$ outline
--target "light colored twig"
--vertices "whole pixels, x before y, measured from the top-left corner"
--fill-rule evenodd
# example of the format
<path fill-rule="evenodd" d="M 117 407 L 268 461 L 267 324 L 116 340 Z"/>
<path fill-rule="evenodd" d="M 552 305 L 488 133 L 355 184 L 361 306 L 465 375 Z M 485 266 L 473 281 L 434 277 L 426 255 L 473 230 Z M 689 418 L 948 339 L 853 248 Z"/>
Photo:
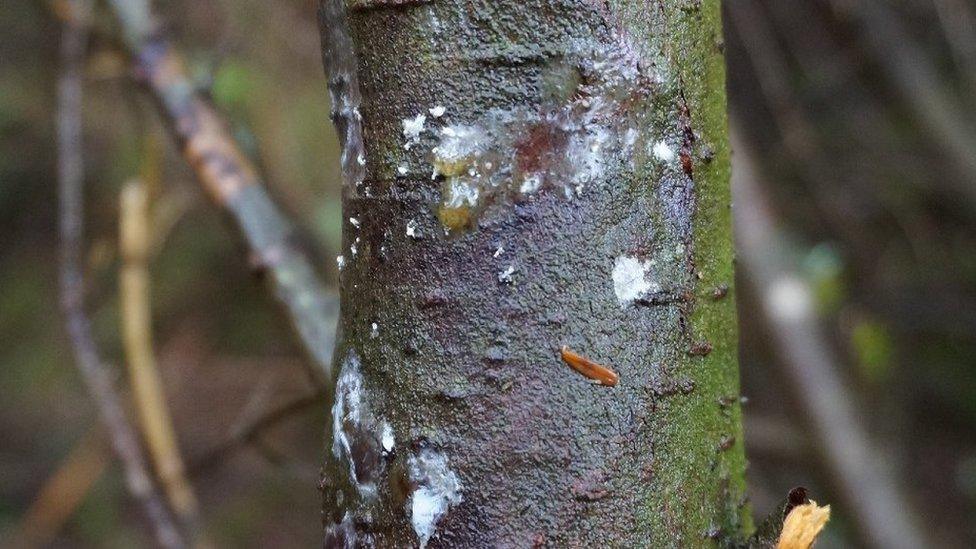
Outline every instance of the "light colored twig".
<path fill-rule="evenodd" d="M 120 251 L 122 260 L 119 283 L 121 310 L 121 328 L 129 375 L 129 380 L 145 443 L 155 467 L 158 478 L 176 515 L 194 533 L 199 533 L 200 527 L 198 504 L 192 488 L 185 475 L 173 425 L 153 351 L 150 304 L 149 255 L 151 246 L 149 201 L 146 187 L 137 179 L 125 184 L 120 195 Z"/>
<path fill-rule="evenodd" d="M 320 369 L 309 372 L 314 384 L 321 387 L 331 376 L 331 355 L 334 344 L 338 302 L 324 287 L 305 251 L 295 242 L 293 225 L 273 202 L 255 168 L 238 147 L 215 109 L 195 91 L 179 56 L 161 31 L 147 0 L 110 0 L 108 4 L 119 20 L 136 73 L 152 95 L 182 150 L 184 156 L 213 200 L 230 214 L 250 249 L 253 264 L 266 272 L 275 294 L 286 310 L 311 358 Z"/>
<path fill-rule="evenodd" d="M 68 3 L 72 13 L 64 25 L 61 48 L 62 72 L 58 86 L 58 145 L 59 167 L 58 176 L 61 244 L 60 273 L 61 304 L 65 318 L 67 330 L 79 371 L 100 413 L 115 452 L 122 462 L 129 491 L 143 507 L 153 527 L 157 542 L 163 547 L 184 547 L 185 543 L 151 479 L 134 430 L 125 414 L 121 399 L 111 375 L 99 355 L 84 308 L 84 284 L 82 264 L 83 237 L 82 192 L 84 173 L 81 143 L 82 69 L 87 42 L 87 29 L 90 6 L 88 0 L 73 0 Z"/>
<path fill-rule="evenodd" d="M 776 349 L 780 355 L 784 373 L 811 428 L 810 438 L 833 484 L 866 543 L 871 547 L 897 548 L 930 547 L 924 532 L 916 523 L 919 516 L 904 493 L 884 449 L 873 441 L 859 419 L 857 396 L 845 385 L 840 373 L 839 363 L 824 335 L 817 319 L 811 291 L 789 260 L 789 253 L 760 187 L 744 141 L 737 138 L 733 123 L 732 140 L 735 153 L 733 164 L 733 194 L 738 264 L 745 272 L 744 280 L 753 287 Z"/>

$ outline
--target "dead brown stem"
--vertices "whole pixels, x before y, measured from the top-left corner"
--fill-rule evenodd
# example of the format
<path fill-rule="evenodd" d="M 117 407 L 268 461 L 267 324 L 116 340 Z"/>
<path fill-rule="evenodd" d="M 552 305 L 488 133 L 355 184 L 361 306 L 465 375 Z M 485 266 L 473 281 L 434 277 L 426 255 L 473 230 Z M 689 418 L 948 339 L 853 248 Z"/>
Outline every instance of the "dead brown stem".
<path fill-rule="evenodd" d="M 37 547 L 46 546 L 52 541 L 92 487 L 103 474 L 109 462 L 109 456 L 99 429 L 91 428 L 74 447 L 40 489 L 30 507 L 24 515 L 10 546 L 17 547 Z"/>

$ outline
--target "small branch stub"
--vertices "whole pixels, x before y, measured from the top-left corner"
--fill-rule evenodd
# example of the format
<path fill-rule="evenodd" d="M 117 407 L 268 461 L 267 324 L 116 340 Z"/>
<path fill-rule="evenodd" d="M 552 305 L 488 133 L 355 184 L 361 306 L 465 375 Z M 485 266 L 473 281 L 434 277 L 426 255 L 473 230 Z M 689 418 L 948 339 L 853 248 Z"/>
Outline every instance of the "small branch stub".
<path fill-rule="evenodd" d="M 562 360 L 575 370 L 586 377 L 601 385 L 612 387 L 617 385 L 619 381 L 619 376 L 612 370 L 572 351 L 567 346 L 563 346 L 560 352 Z"/>

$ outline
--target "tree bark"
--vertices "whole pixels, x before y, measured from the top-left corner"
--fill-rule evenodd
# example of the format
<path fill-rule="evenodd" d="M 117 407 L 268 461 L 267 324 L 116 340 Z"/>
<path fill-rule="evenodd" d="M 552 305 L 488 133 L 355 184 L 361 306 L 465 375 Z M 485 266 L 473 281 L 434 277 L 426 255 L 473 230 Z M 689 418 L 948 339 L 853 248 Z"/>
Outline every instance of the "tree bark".
<path fill-rule="evenodd" d="M 344 250 L 340 259 L 341 307 L 333 420 L 322 484 L 326 546 L 582 546 L 597 542 L 614 546 L 695 545 L 737 538 L 751 526 L 745 502 L 734 308 L 727 137 L 719 2 L 706 1 L 323 0 L 321 15 L 324 54 L 337 128 L 344 143 Z M 597 384 L 560 359 L 563 346 L 617 373 L 615 386 Z"/>

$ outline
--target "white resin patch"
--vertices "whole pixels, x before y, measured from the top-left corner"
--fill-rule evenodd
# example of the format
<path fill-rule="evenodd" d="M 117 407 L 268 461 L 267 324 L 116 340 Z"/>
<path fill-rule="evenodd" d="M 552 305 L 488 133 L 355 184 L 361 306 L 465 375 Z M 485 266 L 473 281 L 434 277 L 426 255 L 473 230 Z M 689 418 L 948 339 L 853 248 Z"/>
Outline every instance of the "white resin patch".
<path fill-rule="evenodd" d="M 651 291 L 658 288 L 657 284 L 648 280 L 648 275 L 651 265 L 650 261 L 643 261 L 631 256 L 620 256 L 615 261 L 612 273 L 612 278 L 615 294 L 621 306 L 628 306 Z"/>
<path fill-rule="evenodd" d="M 424 448 L 415 456 L 411 456 L 408 462 L 410 479 L 417 487 L 411 496 L 409 503 L 412 525 L 422 547 L 426 546 L 435 531 L 437 522 L 446 514 L 451 506 L 459 504 L 462 500 L 460 481 L 454 472 L 449 469 L 447 458 L 441 453 Z"/>
<path fill-rule="evenodd" d="M 604 50 L 577 52 L 580 82 L 564 84 L 574 88 L 562 90 L 569 99 L 546 105 L 544 109 L 520 107 L 488 110 L 475 119 L 441 127 L 433 136 L 438 141 L 431 149 L 432 179 L 441 181 L 442 222 L 448 230 L 471 227 L 473 219 L 509 199 L 553 191 L 571 200 L 586 189 L 614 181 L 613 174 L 627 164 L 631 169 L 638 149 L 652 155 L 655 151 L 672 160 L 676 154 L 664 143 L 655 148 L 653 139 L 661 135 L 660 131 L 644 131 L 629 114 L 651 108 L 653 77 L 641 69 L 638 53 L 624 41 Z M 427 111 L 435 118 L 438 114 L 433 107 Z"/>
<path fill-rule="evenodd" d="M 446 111 L 445 106 L 437 105 L 427 110 L 433 118 L 438 118 L 444 115 Z"/>
<path fill-rule="evenodd" d="M 381 443 L 384 453 L 388 454 L 392 452 L 395 446 L 395 440 L 392 426 L 388 422 L 384 422 L 381 439 Z"/>
<path fill-rule="evenodd" d="M 623 144 L 625 148 L 625 151 L 629 152 L 637 141 L 639 134 L 638 130 L 633 127 L 629 127 L 626 131 L 624 135 Z"/>
<path fill-rule="evenodd" d="M 457 175 L 455 174 L 443 174 L 442 169 L 450 171 L 463 167 L 471 167 L 468 165 L 482 155 L 488 144 L 488 136 L 483 128 L 466 125 L 443 126 L 440 130 L 440 141 L 431 151 L 434 162 L 434 175 Z"/>
<path fill-rule="evenodd" d="M 411 238 L 416 240 L 421 237 L 419 229 L 415 220 L 411 219 L 406 225 L 406 235 Z"/>
<path fill-rule="evenodd" d="M 424 129 L 426 121 L 426 115 L 421 113 L 416 115 L 414 118 L 407 118 L 402 120 L 403 134 L 407 141 L 405 147 L 408 151 L 413 145 L 419 143 L 420 135 Z"/>
<path fill-rule="evenodd" d="M 654 157 L 663 162 L 669 162 L 673 160 L 675 156 L 673 149 L 664 141 L 657 141 L 654 145 L 652 151 Z"/>
<path fill-rule="evenodd" d="M 388 452 L 387 447 L 392 448 L 392 429 L 388 422 L 371 410 L 364 378 L 362 374 L 360 361 L 356 353 L 350 351 L 343 363 L 340 375 L 336 382 L 334 405 L 332 409 L 332 453 L 338 462 L 348 467 L 349 480 L 362 500 L 371 501 L 377 497 L 377 480 L 380 476 L 383 461 L 378 459 L 380 455 Z"/>
<path fill-rule="evenodd" d="M 335 399 L 332 412 L 333 418 L 333 442 L 332 451 L 335 458 L 348 462 L 350 478 L 361 494 L 375 492 L 375 486 L 363 486 L 356 481 L 357 477 L 355 461 L 352 456 L 352 444 L 345 428 L 346 424 L 357 425 L 362 423 L 364 419 L 364 407 L 363 398 L 364 394 L 363 379 L 359 369 L 358 359 L 346 360 L 336 384 Z"/>
<path fill-rule="evenodd" d="M 444 199 L 444 204 L 449 207 L 454 208 L 465 206 L 473 207 L 477 205 L 480 193 L 480 189 L 475 183 L 465 179 L 457 178 L 453 178 L 448 181 Z"/>
<path fill-rule="evenodd" d="M 513 280 L 512 276 L 516 270 L 514 265 L 509 265 L 506 269 L 498 273 L 498 281 L 501 283 L 512 284 Z"/>
<path fill-rule="evenodd" d="M 541 187 L 542 183 L 542 177 L 538 174 L 533 174 L 525 178 L 522 183 L 520 188 L 520 192 L 524 194 L 533 193 L 537 191 Z"/>

